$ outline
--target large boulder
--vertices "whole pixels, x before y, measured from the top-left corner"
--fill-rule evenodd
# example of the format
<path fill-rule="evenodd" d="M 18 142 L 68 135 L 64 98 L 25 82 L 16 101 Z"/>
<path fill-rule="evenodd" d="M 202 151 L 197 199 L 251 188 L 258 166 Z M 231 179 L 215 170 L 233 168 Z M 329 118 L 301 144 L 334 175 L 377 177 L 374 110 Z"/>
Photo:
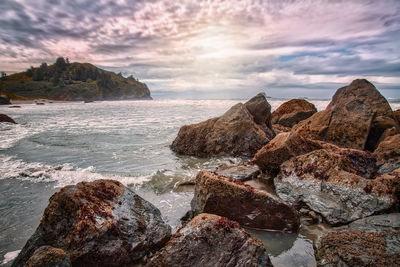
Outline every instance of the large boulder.
<path fill-rule="evenodd" d="M 155 251 L 162 247 L 170 237 L 170 227 L 161 220 L 160 211 L 151 204 L 117 181 L 109 180 L 98 180 L 90 183 L 83 182 L 73 186 L 66 186 L 52 196 L 49 204 L 45 210 L 39 226 L 15 260 L 12 266 L 23 266 L 39 247 L 46 245 L 63 250 L 70 255 L 72 266 L 125 266 L 134 264 L 147 254 Z"/>
<path fill-rule="evenodd" d="M 253 158 L 252 162 L 259 166 L 262 170 L 267 172 L 273 176 L 276 175 L 279 170 L 280 165 L 285 161 L 293 157 L 310 152 L 317 149 L 323 149 L 322 145 L 318 142 L 305 138 L 293 132 L 286 132 L 279 134 L 266 145 L 259 150 Z"/>
<path fill-rule="evenodd" d="M 203 213 L 198 215 L 187 224 L 178 230 L 164 248 L 158 252 L 148 261 L 146 266 L 229 266 L 272 266 L 270 260 L 262 242 L 251 235 L 240 227 L 238 223 L 216 215 Z"/>
<path fill-rule="evenodd" d="M 191 202 L 191 207 L 194 214 L 209 213 L 220 215 L 236 221 L 245 227 L 293 232 L 297 231 L 299 224 L 299 216 L 295 209 L 286 203 L 266 192 L 257 190 L 250 186 L 239 181 L 228 178 L 208 171 L 202 170 L 197 175 L 194 196 Z"/>
<path fill-rule="evenodd" d="M 376 147 L 382 135 L 386 129 L 399 126 L 387 101 L 371 83 L 364 79 L 359 79 L 353 81 L 350 85 L 338 89 L 326 109 L 317 113 L 295 126 L 294 130 L 299 134 L 309 138 L 330 142 L 342 147 L 373 151 Z"/>
<path fill-rule="evenodd" d="M 270 107 L 267 101 L 262 101 L 263 95 L 258 95 L 244 104 L 239 103 L 232 107 L 224 114 L 220 117 L 210 119 L 201 123 L 183 126 L 179 131 L 178 135 L 171 145 L 171 149 L 177 153 L 180 154 L 204 157 L 215 155 L 252 156 L 264 145 L 276 135 L 270 127 Z"/>
<path fill-rule="evenodd" d="M 395 135 L 387 137 L 384 141 L 381 142 L 374 152 L 377 159 L 377 163 L 379 167 L 379 173 L 385 173 L 390 172 L 400 167 L 400 134 Z"/>
<path fill-rule="evenodd" d="M 331 225 L 344 224 L 394 207 L 398 200 L 396 196 L 400 181 L 396 173 L 381 175 L 376 175 L 377 168 L 375 164 L 375 159 L 371 153 L 358 150 L 341 148 L 336 150 L 321 149 L 292 158 L 281 165 L 281 171 L 274 180 L 276 192 L 280 198 L 291 203 L 300 203 L 320 214 Z"/>
<path fill-rule="evenodd" d="M 385 215 L 373 216 L 353 222 L 347 229 L 331 231 L 319 238 L 315 245 L 316 257 L 319 266 L 333 267 L 336 266 L 400 266 L 400 213 L 394 213 Z"/>
<path fill-rule="evenodd" d="M 12 123 L 16 124 L 16 122 L 10 117 L 4 114 L 1 114 L 0 112 L 0 122 L 5 122 Z"/>
<path fill-rule="evenodd" d="M 277 108 L 272 114 L 272 124 L 279 124 L 288 127 L 292 127 L 299 122 L 308 118 L 318 111 L 317 110 L 316 107 L 311 103 L 303 99 L 293 99 L 284 103 Z"/>

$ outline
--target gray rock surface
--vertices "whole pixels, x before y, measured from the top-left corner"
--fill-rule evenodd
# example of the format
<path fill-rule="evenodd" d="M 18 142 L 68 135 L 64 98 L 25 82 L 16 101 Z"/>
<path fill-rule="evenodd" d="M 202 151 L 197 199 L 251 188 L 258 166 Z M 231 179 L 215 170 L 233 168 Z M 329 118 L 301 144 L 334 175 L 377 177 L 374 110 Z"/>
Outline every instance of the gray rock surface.
<path fill-rule="evenodd" d="M 261 241 L 257 239 L 241 228 L 238 223 L 216 215 L 203 213 L 198 215 L 188 223 L 178 230 L 164 248 L 158 252 L 148 261 L 146 266 L 150 267 L 155 266 L 208 266 L 212 267 L 225 266 L 272 266 L 267 253 Z"/>
<path fill-rule="evenodd" d="M 216 170 L 215 172 L 220 175 L 237 180 L 242 181 L 244 181 L 256 178 L 261 172 L 258 166 L 254 164 L 246 163 L 241 164 L 232 166 L 219 166 Z"/>
<path fill-rule="evenodd" d="M 49 204 L 45 210 L 39 226 L 14 261 L 12 266 L 23 266 L 38 248 L 45 245 L 64 250 L 70 257 L 73 266 L 125 266 L 134 264 L 147 254 L 156 251 L 166 243 L 170 236 L 170 227 L 161 220 L 160 211 L 151 204 L 117 181 L 109 180 L 98 180 L 91 183 L 83 182 L 73 186 L 66 186 L 52 196 Z"/>

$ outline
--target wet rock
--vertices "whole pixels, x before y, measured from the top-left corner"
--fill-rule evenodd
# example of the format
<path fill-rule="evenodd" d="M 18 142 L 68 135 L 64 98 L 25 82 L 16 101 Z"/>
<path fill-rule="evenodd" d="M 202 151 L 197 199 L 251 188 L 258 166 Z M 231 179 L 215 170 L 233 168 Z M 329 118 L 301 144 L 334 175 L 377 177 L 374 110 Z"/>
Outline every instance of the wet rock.
<path fill-rule="evenodd" d="M 237 222 L 231 221 L 226 218 L 211 214 L 202 213 L 197 216 L 187 224 L 178 230 L 164 248 L 155 254 L 148 262 L 146 266 L 272 266 L 267 253 L 261 241 L 257 239 L 241 228 Z"/>
<path fill-rule="evenodd" d="M 4 114 L 0 114 L 0 122 L 6 122 L 16 124 L 16 122 L 10 117 Z"/>
<path fill-rule="evenodd" d="M 369 217 L 352 223 L 348 229 L 330 232 L 320 237 L 316 244 L 316 257 L 318 262 L 318 266 L 400 266 L 400 231 L 399 227 L 400 213 L 383 215 Z"/>
<path fill-rule="evenodd" d="M 244 181 L 256 178 L 261 172 L 258 166 L 253 164 L 247 163 L 243 163 L 243 164 L 232 166 L 219 166 L 216 171 L 217 174 L 230 178 L 241 181 Z"/>
<path fill-rule="evenodd" d="M 270 127 L 270 121 L 267 120 L 270 118 L 270 107 L 267 101 L 260 101 L 263 95 L 259 95 L 244 104 L 239 103 L 229 109 L 226 113 L 219 117 L 195 124 L 182 126 L 179 131 L 178 135 L 171 145 L 171 149 L 179 154 L 190 155 L 204 157 L 215 155 L 252 156 L 264 145 L 270 141 L 275 135 L 273 131 Z M 267 112 L 264 116 L 261 114 Z"/>
<path fill-rule="evenodd" d="M 302 203 L 312 210 L 320 214 L 330 225 L 343 224 L 392 208 L 397 202 L 396 192 L 399 187 L 399 180 L 392 175 L 376 175 L 377 168 L 375 164 L 375 159 L 371 153 L 357 150 L 343 148 L 335 151 L 324 149 L 317 150 L 304 155 L 297 156 L 285 162 L 281 166 L 281 171 L 274 180 L 275 188 L 278 195 L 282 199 L 291 203 Z"/>
<path fill-rule="evenodd" d="M 291 128 L 299 122 L 308 118 L 318 111 L 317 110 L 316 107 L 311 103 L 303 99 L 293 99 L 284 103 L 277 108 L 272 114 L 272 124 L 279 124 Z"/>
<path fill-rule="evenodd" d="M 238 222 L 245 227 L 293 232 L 297 231 L 299 224 L 299 216 L 295 209 L 272 195 L 255 189 L 249 185 L 243 183 L 211 172 L 202 170 L 197 175 L 194 197 L 191 202 L 191 205 L 194 215 L 202 213 L 211 213 L 227 217 Z"/>
<path fill-rule="evenodd" d="M 279 134 L 266 145 L 258 151 L 252 160 L 252 162 L 259 166 L 262 170 L 267 172 L 272 175 L 276 175 L 279 171 L 280 165 L 285 161 L 295 156 L 307 153 L 317 149 L 321 149 L 322 145 L 318 142 L 312 141 L 314 140 L 309 140 L 295 133 L 288 132 Z"/>
<path fill-rule="evenodd" d="M 0 105 L 10 105 L 11 103 L 11 101 L 9 97 L 5 95 L 0 95 Z"/>
<path fill-rule="evenodd" d="M 70 255 L 72 266 L 122 266 L 131 265 L 150 252 L 157 250 L 167 242 L 170 236 L 170 227 L 163 222 L 159 210 L 117 181 L 109 180 L 98 180 L 90 183 L 83 182 L 73 186 L 66 186 L 52 196 L 49 204 L 45 210 L 39 226 L 15 260 L 12 266 L 23 266 L 39 247 L 46 245 L 61 249 Z"/>
<path fill-rule="evenodd" d="M 26 267 L 68 267 L 72 266 L 71 261 L 69 256 L 64 250 L 57 248 L 56 248 L 49 246 L 43 246 L 39 248 L 38 248 L 29 259 L 25 266 Z"/>
<path fill-rule="evenodd" d="M 342 147 L 373 151 L 376 147 L 382 135 L 386 129 L 399 126 L 387 101 L 371 83 L 364 79 L 359 79 L 354 81 L 349 85 L 338 89 L 326 109 L 315 114 L 294 127 L 294 131 L 307 138 L 320 140 L 330 142 Z"/>
<path fill-rule="evenodd" d="M 392 171 L 400 167 L 400 134 L 395 135 L 387 137 L 383 142 L 381 142 L 373 154 L 377 157 L 377 164 L 379 167 L 379 173 L 387 173 Z"/>

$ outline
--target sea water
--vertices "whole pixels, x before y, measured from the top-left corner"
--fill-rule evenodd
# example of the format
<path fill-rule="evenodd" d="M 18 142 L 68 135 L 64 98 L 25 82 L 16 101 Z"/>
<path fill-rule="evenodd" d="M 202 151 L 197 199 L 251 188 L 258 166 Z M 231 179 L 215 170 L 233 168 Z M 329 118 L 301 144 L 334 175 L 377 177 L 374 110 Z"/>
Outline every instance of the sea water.
<path fill-rule="evenodd" d="M 178 156 L 170 150 L 169 146 L 176 136 L 181 126 L 199 122 L 222 114 L 241 100 L 153 100 L 151 101 L 108 101 L 88 103 L 75 102 L 61 103 L 46 103 L 45 105 L 21 104 L 21 108 L 10 109 L 6 106 L 0 106 L 0 112 L 8 115 L 17 121 L 17 125 L 0 122 L 0 265 L 8 266 L 37 227 L 50 196 L 61 187 L 83 181 L 92 181 L 98 179 L 113 179 L 118 180 L 155 205 L 161 211 L 163 218 L 175 231 L 180 225 L 180 219 L 190 208 L 193 191 L 179 188 L 179 183 L 193 179 L 200 169 L 212 169 L 221 164 L 235 164 L 241 160 L 237 158 L 223 157 L 202 159 L 188 156 Z M 258 236 L 263 240 L 275 264 L 285 265 L 295 253 L 313 245 L 306 239 L 297 235 L 285 235 L 274 233 L 263 233 Z M 323 110 L 329 102 L 328 100 L 310 100 L 319 110 Z M 269 99 L 273 111 L 286 100 Z M 400 109 L 400 103 L 391 103 L 393 109 Z M 306 265 L 316 265 L 312 262 Z"/>

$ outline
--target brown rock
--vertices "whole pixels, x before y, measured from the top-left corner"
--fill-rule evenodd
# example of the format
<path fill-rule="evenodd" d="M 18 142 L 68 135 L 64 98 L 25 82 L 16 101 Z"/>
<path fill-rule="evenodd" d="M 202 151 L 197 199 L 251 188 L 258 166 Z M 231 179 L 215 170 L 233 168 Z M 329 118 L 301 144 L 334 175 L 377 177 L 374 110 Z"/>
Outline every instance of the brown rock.
<path fill-rule="evenodd" d="M 239 103 L 232 107 L 224 114 L 220 117 L 215 118 L 196 124 L 183 126 L 179 131 L 178 135 L 171 145 L 171 149 L 180 154 L 190 155 L 204 157 L 215 155 L 253 156 L 260 148 L 271 140 L 275 135 L 273 131 L 269 128 L 270 122 L 266 121 L 269 117 L 263 115 L 255 109 L 259 108 L 261 111 L 269 111 L 270 107 L 267 101 L 260 101 L 261 95 L 252 99 L 245 104 Z M 247 106 L 252 110 L 250 113 L 246 106 Z M 257 124 L 254 119 L 261 123 Z"/>
<path fill-rule="evenodd" d="M 26 267 L 68 267 L 72 266 L 71 263 L 69 255 L 63 250 L 61 249 L 55 248 L 48 246 L 43 246 L 39 248 L 38 248 L 29 259 L 25 266 Z"/>
<path fill-rule="evenodd" d="M 373 151 L 376 147 L 382 134 L 387 128 L 398 127 L 389 104 L 386 100 L 371 83 L 364 79 L 359 79 L 353 81 L 349 86 L 343 87 L 337 90 L 326 110 L 318 112 L 311 117 L 299 123 L 294 129 L 297 133 L 311 139 L 316 139 L 333 143 L 342 147 Z"/>
<path fill-rule="evenodd" d="M 209 213 L 227 217 L 238 222 L 245 227 L 274 230 L 296 232 L 299 226 L 299 217 L 297 213 L 293 208 L 277 198 L 265 192 L 257 190 L 250 186 L 241 182 L 221 176 L 211 172 L 202 170 L 197 175 L 194 197 L 191 203 L 192 210 L 194 214 Z"/>
<path fill-rule="evenodd" d="M 394 116 L 400 125 L 400 109 L 393 111 Z"/>
<path fill-rule="evenodd" d="M 381 142 L 373 154 L 377 157 L 377 163 L 379 167 L 379 173 L 385 173 L 390 172 L 400 167 L 400 134 L 395 135 L 387 137 L 383 142 Z"/>
<path fill-rule="evenodd" d="M 0 122 L 6 122 L 16 124 L 16 122 L 10 117 L 4 114 L 0 114 Z"/>
<path fill-rule="evenodd" d="M 98 180 L 90 183 L 83 182 L 73 186 L 66 186 L 52 196 L 49 204 L 45 210 L 40 223 L 36 231 L 28 241 L 14 262 L 12 266 L 23 266 L 38 247 L 46 245 L 61 249 L 70 255 L 72 266 L 125 266 L 134 264 L 149 252 L 153 252 L 163 246 L 168 240 L 170 236 L 170 227 L 163 222 L 159 210 L 117 181 L 109 180 Z"/>
<path fill-rule="evenodd" d="M 278 124 L 273 124 L 272 127 L 274 131 L 277 135 L 281 133 L 288 132 L 292 131 L 291 130 L 291 129 L 292 128 L 288 127 Z"/>
<path fill-rule="evenodd" d="M 375 164 L 375 159 L 370 152 L 342 148 L 335 150 L 322 149 L 292 158 L 281 165 L 281 171 L 274 180 L 275 188 L 279 197 L 291 203 L 303 203 L 310 209 L 321 214 L 328 223 L 333 225 L 346 223 L 392 208 L 397 202 L 396 192 L 399 188 L 399 181 L 394 174 L 376 175 L 377 168 Z"/>
<path fill-rule="evenodd" d="M 296 156 L 310 152 L 314 150 L 322 148 L 321 144 L 315 141 L 309 140 L 295 133 L 288 132 L 279 134 L 266 145 L 258 151 L 252 160 L 255 164 L 259 166 L 262 170 L 267 172 L 272 175 L 276 175 L 279 170 L 280 165 L 285 161 L 289 159 L 294 156 Z"/>
<path fill-rule="evenodd" d="M 162 267 L 173 266 L 267 266 L 272 266 L 267 253 L 261 241 L 257 239 L 241 228 L 237 222 L 231 221 L 226 218 L 211 214 L 202 213 L 197 216 L 187 224 L 178 230 L 164 248 L 155 254 L 155 256 L 148 261 L 146 266 L 158 266 Z"/>
<path fill-rule="evenodd" d="M 220 175 L 237 180 L 242 181 L 244 181 L 256 178 L 261 172 L 258 166 L 254 164 L 247 163 L 243 163 L 241 164 L 232 166 L 228 166 L 224 165 L 218 167 L 215 172 Z"/>
<path fill-rule="evenodd" d="M 318 111 L 317 110 L 316 107 L 311 103 L 303 99 L 293 99 L 284 103 L 277 108 L 272 114 L 272 124 L 279 124 L 291 128 L 299 122 L 303 120 L 308 118 Z"/>

